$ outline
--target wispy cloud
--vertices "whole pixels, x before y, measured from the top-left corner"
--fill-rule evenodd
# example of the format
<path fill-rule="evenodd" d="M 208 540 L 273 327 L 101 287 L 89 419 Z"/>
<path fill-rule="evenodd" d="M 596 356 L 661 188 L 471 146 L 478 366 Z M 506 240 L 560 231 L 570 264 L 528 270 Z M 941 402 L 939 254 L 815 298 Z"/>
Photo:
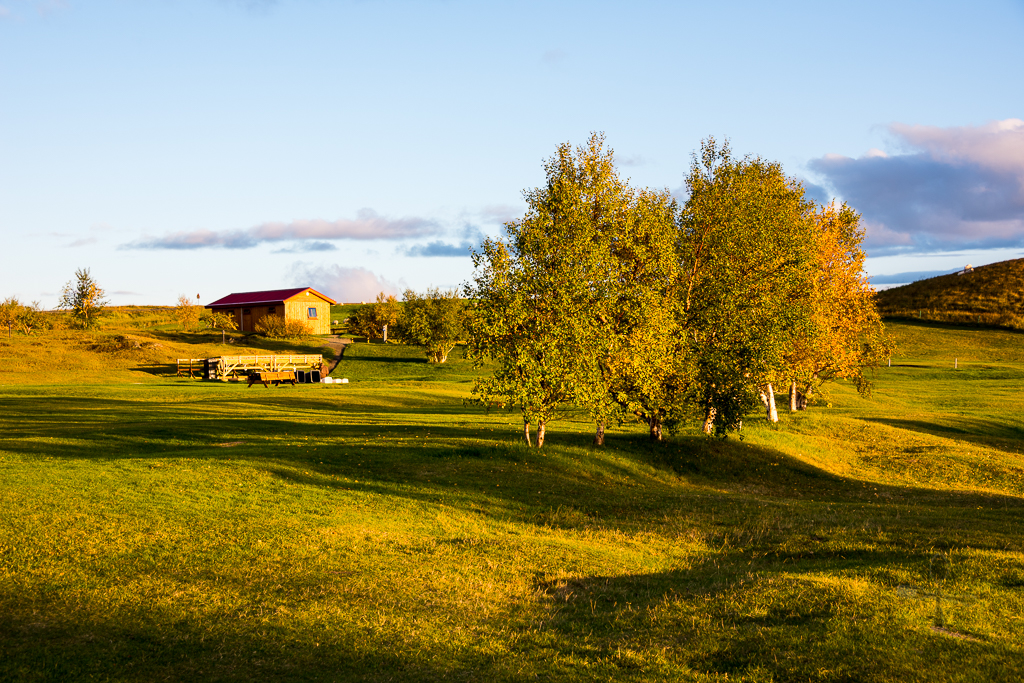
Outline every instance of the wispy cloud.
<path fill-rule="evenodd" d="M 408 256 L 431 257 L 469 257 L 471 249 L 475 247 L 475 243 L 466 241 L 459 244 L 452 244 L 439 241 L 435 241 L 430 243 L 422 245 L 414 245 L 401 249 L 400 253 Z"/>
<path fill-rule="evenodd" d="M 1024 120 L 1010 119 L 981 126 L 944 128 L 893 124 L 888 129 L 904 153 L 890 155 L 876 149 L 857 159 L 830 154 L 809 163 L 811 170 L 821 175 L 829 187 L 863 214 L 867 233 L 866 245 L 873 255 L 969 248 L 1015 247 L 1024 244 Z"/>
<path fill-rule="evenodd" d="M 273 253 L 303 253 L 316 252 L 333 251 L 337 250 L 337 246 L 329 242 L 323 241 L 316 241 L 312 242 L 301 242 L 289 247 L 274 250 Z"/>
<path fill-rule="evenodd" d="M 394 240 L 428 236 L 440 234 L 442 230 L 436 221 L 414 217 L 390 219 L 381 216 L 371 209 L 360 210 L 355 219 L 341 219 L 333 221 L 317 219 L 265 223 L 243 230 L 214 231 L 206 230 L 173 233 L 163 237 L 137 241 L 121 246 L 130 249 L 160 249 L 187 250 L 209 248 L 246 249 L 265 243 L 306 240 Z"/>
<path fill-rule="evenodd" d="M 477 248 L 485 238 L 484 234 L 476 225 L 466 224 L 459 235 L 461 240 L 458 244 L 438 240 L 425 244 L 418 244 L 401 247 L 397 250 L 399 254 L 416 257 L 469 257 L 472 249 Z"/>
<path fill-rule="evenodd" d="M 622 156 L 615 154 L 614 161 L 618 166 L 633 167 L 645 165 L 647 162 L 643 156 L 638 154 L 634 155 Z"/>
<path fill-rule="evenodd" d="M 364 268 L 359 267 L 349 268 L 336 265 L 328 266 L 314 266 L 304 263 L 295 263 L 290 269 L 289 278 L 295 286 L 310 286 L 341 302 L 373 302 L 379 292 L 397 295 L 400 289 L 400 285 L 387 280 Z"/>
<path fill-rule="evenodd" d="M 509 205 L 489 205 L 484 207 L 477 214 L 481 222 L 487 224 L 494 224 L 501 225 L 522 215 L 525 209 Z"/>
<path fill-rule="evenodd" d="M 75 240 L 65 246 L 72 248 L 78 247 L 85 246 L 97 243 L 97 238 L 93 237 L 89 237 L 85 238 L 82 238 Z"/>

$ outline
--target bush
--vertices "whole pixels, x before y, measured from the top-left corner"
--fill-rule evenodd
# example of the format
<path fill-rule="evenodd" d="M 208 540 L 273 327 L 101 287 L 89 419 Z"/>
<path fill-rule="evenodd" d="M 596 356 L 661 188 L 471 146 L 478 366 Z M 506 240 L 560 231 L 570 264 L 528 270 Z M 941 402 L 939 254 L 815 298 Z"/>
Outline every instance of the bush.
<path fill-rule="evenodd" d="M 254 331 L 258 334 L 270 338 L 280 339 L 285 338 L 300 338 L 310 336 L 311 332 L 309 328 L 305 322 L 296 320 L 287 320 L 278 316 L 264 316 L 259 319 L 254 327 Z"/>

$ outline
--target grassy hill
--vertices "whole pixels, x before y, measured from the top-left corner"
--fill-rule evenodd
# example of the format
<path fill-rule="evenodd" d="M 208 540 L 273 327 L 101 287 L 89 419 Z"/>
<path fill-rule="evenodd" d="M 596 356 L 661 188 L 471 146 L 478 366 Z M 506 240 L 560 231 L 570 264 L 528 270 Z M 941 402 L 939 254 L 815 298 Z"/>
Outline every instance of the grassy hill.
<path fill-rule="evenodd" d="M 518 415 L 465 404 L 474 371 L 457 353 L 447 368 L 427 365 L 418 349 L 359 343 L 347 351 L 334 375 L 353 378 L 348 385 L 302 385 L 269 389 L 174 378 L 164 370 L 139 371 L 130 358 L 112 373 L 83 360 L 108 353 L 73 344 L 64 352 L 80 369 L 57 382 L 0 372 L 0 680 L 551 681 L 1019 681 L 1024 652 L 1024 483 L 1023 346 L 1017 333 L 926 324 L 892 323 L 901 354 L 878 373 L 873 398 L 863 399 L 847 384 L 834 385 L 810 411 L 784 415 L 777 430 L 753 413 L 744 423 L 744 439 L 712 440 L 690 431 L 653 446 L 640 428 L 613 429 L 603 450 L 589 447 L 591 425 L 583 416 L 552 423 L 544 450 L 526 449 L 518 441 Z M 188 351 L 189 337 L 160 333 L 168 354 Z M 0 353 L 29 355 L 42 347 L 7 346 Z"/>
<path fill-rule="evenodd" d="M 1024 259 L 1015 259 L 977 267 L 973 273 L 944 275 L 881 291 L 875 294 L 879 309 L 885 318 L 910 318 L 958 324 L 993 325 L 1024 330 Z"/>

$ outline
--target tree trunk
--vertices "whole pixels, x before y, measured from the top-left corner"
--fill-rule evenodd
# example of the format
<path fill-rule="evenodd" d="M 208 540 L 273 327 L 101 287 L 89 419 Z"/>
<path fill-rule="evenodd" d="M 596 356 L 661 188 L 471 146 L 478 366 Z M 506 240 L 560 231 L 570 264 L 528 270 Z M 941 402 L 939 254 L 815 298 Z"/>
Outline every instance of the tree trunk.
<path fill-rule="evenodd" d="M 777 423 L 779 421 L 773 388 L 770 382 L 767 386 L 768 410 L 767 412 L 768 420 L 773 423 Z"/>
<path fill-rule="evenodd" d="M 651 417 L 649 421 L 650 431 L 650 440 L 660 442 L 663 440 L 662 431 L 662 426 L 659 417 Z"/>
<path fill-rule="evenodd" d="M 792 380 L 790 387 L 789 394 L 789 408 L 791 412 L 795 412 L 798 408 L 797 405 L 798 401 L 797 396 L 798 396 L 796 380 Z"/>
<path fill-rule="evenodd" d="M 709 407 L 707 411 L 705 419 L 702 428 L 702 432 L 709 435 L 713 433 L 715 419 L 717 411 L 715 407 Z"/>
<path fill-rule="evenodd" d="M 604 446 L 605 428 L 604 423 L 598 423 L 597 426 L 593 444 L 597 446 Z"/>
<path fill-rule="evenodd" d="M 543 446 L 545 437 L 546 422 L 543 420 L 538 420 L 537 439 L 537 447 L 540 448 Z"/>
<path fill-rule="evenodd" d="M 808 401 L 808 398 L 812 395 L 813 391 L 813 387 L 808 387 L 807 392 L 805 393 L 798 393 L 797 406 L 798 410 L 806 410 Z"/>
<path fill-rule="evenodd" d="M 530 430 L 530 422 L 525 420 L 524 421 L 524 435 L 525 441 L 528 447 L 532 446 Z"/>

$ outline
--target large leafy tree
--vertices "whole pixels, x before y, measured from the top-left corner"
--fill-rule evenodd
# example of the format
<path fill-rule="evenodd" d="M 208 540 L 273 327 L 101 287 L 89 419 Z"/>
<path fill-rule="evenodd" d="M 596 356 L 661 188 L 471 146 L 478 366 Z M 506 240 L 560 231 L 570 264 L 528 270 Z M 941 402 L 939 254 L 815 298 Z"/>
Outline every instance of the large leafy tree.
<path fill-rule="evenodd" d="M 430 361 L 434 363 L 444 363 L 456 345 L 467 338 L 467 312 L 466 301 L 454 290 L 444 291 L 431 287 L 423 296 L 407 289 L 403 296 L 403 310 L 396 326 L 396 336 L 406 343 L 423 347 Z"/>
<path fill-rule="evenodd" d="M 679 254 L 681 271 L 679 322 L 692 374 L 689 379 L 690 404 L 702 413 L 705 431 L 722 433 L 737 425 L 763 392 L 773 417 L 772 383 L 785 376 L 787 354 L 806 326 L 808 314 L 807 281 L 815 260 L 813 203 L 805 199 L 802 185 L 784 174 L 780 165 L 757 158 L 734 159 L 729 146 L 708 138 L 694 157 L 685 185 L 689 195 L 680 218 Z"/>
<path fill-rule="evenodd" d="M 478 357 L 490 356 L 498 366 L 493 376 L 478 382 L 474 390 L 484 400 L 520 409 L 524 417 L 524 436 L 529 443 L 530 422 L 538 422 L 538 445 L 542 444 L 546 423 L 570 405 L 589 407 L 595 413 L 605 414 L 612 409 L 598 360 L 609 353 L 601 324 L 608 319 L 609 285 L 614 272 L 609 270 L 610 240 L 629 205 L 631 193 L 615 172 L 611 150 L 605 152 L 601 135 L 593 135 L 587 145 L 574 149 L 567 143 L 559 146 L 554 156 L 545 162 L 546 184 L 523 193 L 528 207 L 523 218 L 506 223 L 504 240 L 487 240 L 473 256 L 477 272 L 466 293 L 476 301 L 472 346 Z"/>
<path fill-rule="evenodd" d="M 107 305 L 104 291 L 91 276 L 89 269 L 76 269 L 75 279 L 65 284 L 57 307 L 70 311 L 73 319 L 78 326 L 87 329 L 95 326 L 98 318 L 102 313 L 103 307 Z"/>
<path fill-rule="evenodd" d="M 652 435 L 659 439 L 672 385 L 663 380 L 674 371 L 672 296 L 675 281 L 674 206 L 669 193 L 632 189 L 615 171 L 613 151 L 604 149 L 603 135 L 593 134 L 587 144 L 575 149 L 564 143 L 545 164 L 546 185 L 524 192 L 528 208 L 524 218 L 506 223 L 504 241 L 488 240 L 474 256 L 478 274 L 468 293 L 477 301 L 474 348 L 497 361 L 498 371 L 476 386 L 479 395 L 523 410 L 525 435 L 529 441 L 529 421 L 537 420 L 539 443 L 547 421 L 568 405 L 588 410 L 598 426 L 596 441 L 600 443 L 608 420 L 638 418 L 651 425 Z"/>
<path fill-rule="evenodd" d="M 668 191 L 656 192 L 644 189 L 632 191 L 629 204 L 609 236 L 608 280 L 604 288 L 608 300 L 604 303 L 605 317 L 601 318 L 599 357 L 606 396 L 618 410 L 619 420 L 635 418 L 648 426 L 652 440 L 661 441 L 663 424 L 674 422 L 685 393 L 687 375 L 677 315 L 679 278 L 679 262 L 676 255 L 677 229 L 676 223 L 677 207 Z M 602 443 L 601 419 L 607 412 L 599 400 L 594 411 L 599 421 L 596 443 Z"/>
<path fill-rule="evenodd" d="M 874 301 L 874 293 L 863 270 L 865 255 L 861 245 L 865 235 L 858 214 L 846 204 L 838 207 L 834 203 L 816 208 L 814 216 L 814 231 L 815 260 L 808 274 L 806 292 L 809 306 L 808 323 L 795 340 L 787 359 L 791 369 L 790 410 L 806 406 L 806 398 L 824 382 L 842 378 L 855 382 L 861 392 L 866 392 L 870 385 L 864 373 L 865 368 L 874 367 L 892 351 L 892 341 L 886 334 Z"/>

